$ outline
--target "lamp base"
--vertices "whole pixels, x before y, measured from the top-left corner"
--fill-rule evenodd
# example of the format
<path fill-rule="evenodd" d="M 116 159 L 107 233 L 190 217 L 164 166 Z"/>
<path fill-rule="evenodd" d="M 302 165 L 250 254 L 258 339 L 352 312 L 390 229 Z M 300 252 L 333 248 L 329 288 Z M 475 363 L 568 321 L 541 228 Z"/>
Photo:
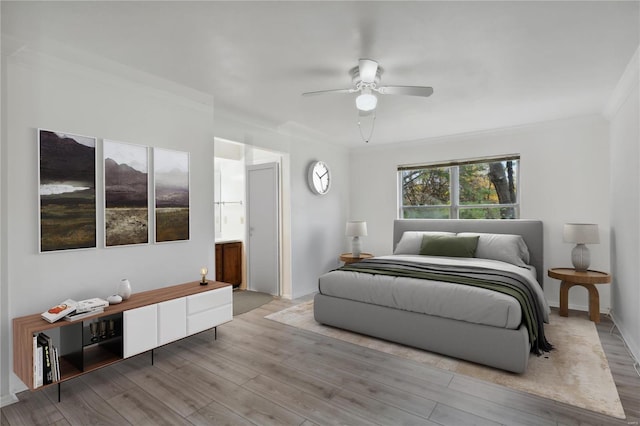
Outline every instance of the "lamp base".
<path fill-rule="evenodd" d="M 572 250 L 572 263 L 576 271 L 583 272 L 587 271 L 590 265 L 590 252 L 585 244 L 579 243 Z"/>
<path fill-rule="evenodd" d="M 360 240 L 358 236 L 354 236 L 352 242 L 352 255 L 355 257 L 360 257 L 360 255 L 362 250 L 362 246 Z"/>
<path fill-rule="evenodd" d="M 208 281 L 202 281 L 201 280 L 200 285 L 208 285 Z"/>

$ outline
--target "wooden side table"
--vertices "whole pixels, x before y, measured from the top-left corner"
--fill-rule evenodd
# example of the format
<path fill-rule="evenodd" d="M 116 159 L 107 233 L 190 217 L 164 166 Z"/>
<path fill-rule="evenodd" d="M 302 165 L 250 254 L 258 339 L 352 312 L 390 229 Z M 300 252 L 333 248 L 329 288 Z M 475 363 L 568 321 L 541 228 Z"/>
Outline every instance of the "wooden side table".
<path fill-rule="evenodd" d="M 352 253 L 344 253 L 340 255 L 340 261 L 345 262 L 343 263 L 348 264 L 358 262 L 364 259 L 375 257 L 370 253 L 363 253 L 365 252 L 361 253 L 359 257 L 354 256 Z"/>
<path fill-rule="evenodd" d="M 561 280 L 560 295 L 560 301 L 559 316 L 568 317 L 568 293 L 570 288 L 576 285 L 584 286 L 589 291 L 589 319 L 596 323 L 600 323 L 600 317 L 599 294 L 595 284 L 606 284 L 611 282 L 611 275 L 604 272 L 590 270 L 581 272 L 571 268 L 552 268 L 547 271 L 549 277 Z"/>

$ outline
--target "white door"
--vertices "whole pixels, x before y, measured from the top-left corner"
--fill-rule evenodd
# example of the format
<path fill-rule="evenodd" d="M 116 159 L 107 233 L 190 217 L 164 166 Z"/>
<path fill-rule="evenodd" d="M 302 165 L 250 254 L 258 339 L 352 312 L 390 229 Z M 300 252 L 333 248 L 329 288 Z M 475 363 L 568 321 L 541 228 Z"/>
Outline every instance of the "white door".
<path fill-rule="evenodd" d="M 247 166 L 247 246 L 247 269 L 248 289 L 279 296 L 279 224 L 280 204 L 278 163 L 266 163 L 258 165 Z"/>

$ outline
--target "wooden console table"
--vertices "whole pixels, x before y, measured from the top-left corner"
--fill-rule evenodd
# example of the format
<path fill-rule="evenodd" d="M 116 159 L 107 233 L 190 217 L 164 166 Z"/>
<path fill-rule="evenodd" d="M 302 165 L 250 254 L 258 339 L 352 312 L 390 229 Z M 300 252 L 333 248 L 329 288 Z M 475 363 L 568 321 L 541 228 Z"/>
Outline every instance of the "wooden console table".
<path fill-rule="evenodd" d="M 108 306 L 103 312 L 72 322 L 61 320 L 51 324 L 42 319 L 39 313 L 13 319 L 13 371 L 32 390 L 37 389 L 34 380 L 34 337 L 43 332 L 48 332 L 59 352 L 60 380 L 50 384 L 59 384 L 70 379 L 182 338 L 213 328 L 232 320 L 232 288 L 231 284 L 209 281 L 209 285 L 200 285 L 198 281 L 132 294 L 130 298 L 118 304 Z M 92 341 L 89 324 L 98 321 L 111 321 L 115 324 L 113 335 L 99 341 Z"/>

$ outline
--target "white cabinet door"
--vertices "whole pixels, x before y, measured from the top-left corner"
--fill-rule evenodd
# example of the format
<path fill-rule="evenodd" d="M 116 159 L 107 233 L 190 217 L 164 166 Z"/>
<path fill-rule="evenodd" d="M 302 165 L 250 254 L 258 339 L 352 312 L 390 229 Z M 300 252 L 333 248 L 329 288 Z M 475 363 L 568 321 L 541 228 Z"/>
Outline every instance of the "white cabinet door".
<path fill-rule="evenodd" d="M 232 299 L 232 287 L 231 285 L 222 288 L 190 296 L 187 297 L 187 334 L 190 335 L 212 328 L 225 322 L 231 321 L 233 316 Z"/>
<path fill-rule="evenodd" d="M 156 304 L 129 310 L 123 312 L 123 320 L 124 324 L 123 331 L 123 346 L 124 358 L 126 358 L 152 349 L 158 346 L 157 304 Z"/>
<path fill-rule="evenodd" d="M 162 345 L 182 338 L 187 335 L 186 304 L 186 298 L 175 299 L 157 304 L 158 312 L 158 345 Z"/>

